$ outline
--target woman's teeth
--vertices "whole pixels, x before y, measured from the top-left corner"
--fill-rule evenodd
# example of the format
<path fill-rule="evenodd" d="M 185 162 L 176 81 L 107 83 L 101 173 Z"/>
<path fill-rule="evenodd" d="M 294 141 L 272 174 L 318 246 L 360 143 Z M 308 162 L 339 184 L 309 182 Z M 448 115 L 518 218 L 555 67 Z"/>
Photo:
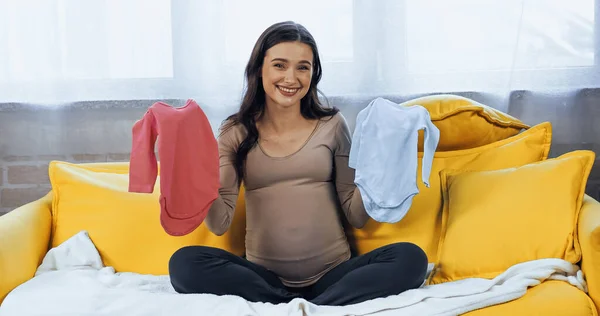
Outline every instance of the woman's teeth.
<path fill-rule="evenodd" d="M 278 86 L 277 87 L 277 88 L 286 93 L 291 94 L 295 93 L 300 89 L 294 89 L 286 88 Z"/>

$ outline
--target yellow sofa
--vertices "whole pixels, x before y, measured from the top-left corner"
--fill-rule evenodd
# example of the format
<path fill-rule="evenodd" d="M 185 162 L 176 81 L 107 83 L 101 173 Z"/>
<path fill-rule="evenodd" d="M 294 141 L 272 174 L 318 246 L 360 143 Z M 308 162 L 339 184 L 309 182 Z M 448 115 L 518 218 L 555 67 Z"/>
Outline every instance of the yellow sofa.
<path fill-rule="evenodd" d="M 536 188 L 521 189 L 519 194 L 510 193 L 511 183 L 522 171 L 528 176 L 526 183 L 535 183 L 534 172 L 552 176 L 538 179 L 538 185 L 559 179 L 568 184 L 544 203 L 565 205 L 565 212 L 557 215 L 573 218 L 573 223 L 541 221 L 538 230 L 548 234 L 549 240 L 560 237 L 554 230 L 565 230 L 569 238 L 567 247 L 559 242 L 536 250 L 535 237 L 519 240 L 514 254 L 498 253 L 491 263 L 475 254 L 465 254 L 472 263 L 484 265 L 513 264 L 508 258 L 514 255 L 519 260 L 553 257 L 563 258 L 579 265 L 587 280 L 588 294 L 563 281 L 549 280 L 529 289 L 524 296 L 513 301 L 470 312 L 465 315 L 597 315 L 600 304 L 600 203 L 582 192 L 591 165 L 587 161 L 595 157 L 589 152 L 571 153 L 562 158 L 548 159 L 552 133 L 551 124 L 546 122 L 530 127 L 517 119 L 468 99 L 445 95 L 410 100 L 402 105 L 422 104 L 429 110 L 433 121 L 444 136 L 433 161 L 431 187 L 427 188 L 419 183 L 420 193 L 415 197 L 411 210 L 402 221 L 392 224 L 369 221 L 363 229 L 347 228 L 348 238 L 359 254 L 396 241 L 412 241 L 426 250 L 430 262 L 440 264 L 428 282 L 439 283 L 471 276 L 494 277 L 493 271 L 457 271 L 446 269 L 446 264 L 466 259 L 457 255 L 463 247 L 461 243 L 471 234 L 481 234 L 487 225 L 500 225 L 506 218 L 495 218 L 492 224 L 481 218 L 474 225 L 465 213 L 470 200 L 449 199 L 449 194 L 466 195 L 472 188 L 451 184 L 451 172 L 464 171 L 480 177 L 495 177 L 494 191 L 515 196 L 514 200 L 531 198 L 535 203 Z M 160 191 L 158 179 L 153 194 L 127 193 L 128 163 L 77 164 L 55 161 L 48 166 L 52 190 L 45 197 L 22 206 L 0 218 L 0 304 L 13 289 L 31 279 L 49 249 L 57 246 L 82 230 L 86 230 L 97 248 L 105 265 L 114 267 L 116 271 L 163 275 L 168 273 L 168 261 L 171 254 L 183 245 L 200 244 L 222 248 L 237 254 L 244 253 L 245 214 L 244 193 L 242 186 L 231 230 L 221 236 L 214 235 L 203 225 L 190 234 L 182 237 L 168 236 L 160 226 L 158 198 Z M 492 248 L 502 239 L 514 242 L 520 232 L 515 230 L 505 237 L 500 234 L 486 236 Z M 458 235 L 452 229 L 469 222 L 473 227 Z M 559 165 L 573 171 L 568 178 L 558 170 L 552 166 Z M 498 198 L 496 193 L 487 195 L 484 186 L 476 188 L 488 199 Z M 484 210 L 493 216 L 511 212 L 500 212 L 490 206 Z M 580 160 L 569 165 L 562 163 L 574 157 Z M 542 205 L 538 209 L 551 209 L 553 205 Z M 469 137 L 462 137 L 466 128 L 470 130 Z M 151 245 L 152 251 L 143 250 L 143 245 Z M 508 180 L 510 185 L 501 187 Z M 524 217 L 537 215 L 533 212 Z"/>

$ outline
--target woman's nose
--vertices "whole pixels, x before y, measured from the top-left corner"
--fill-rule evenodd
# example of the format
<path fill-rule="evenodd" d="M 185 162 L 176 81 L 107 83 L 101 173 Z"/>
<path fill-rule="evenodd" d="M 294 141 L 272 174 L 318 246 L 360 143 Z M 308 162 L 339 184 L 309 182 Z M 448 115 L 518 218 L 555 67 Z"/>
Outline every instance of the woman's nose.
<path fill-rule="evenodd" d="M 292 67 L 285 72 L 285 76 L 284 81 L 290 83 L 291 83 L 295 82 L 296 78 L 296 74 L 294 69 Z"/>

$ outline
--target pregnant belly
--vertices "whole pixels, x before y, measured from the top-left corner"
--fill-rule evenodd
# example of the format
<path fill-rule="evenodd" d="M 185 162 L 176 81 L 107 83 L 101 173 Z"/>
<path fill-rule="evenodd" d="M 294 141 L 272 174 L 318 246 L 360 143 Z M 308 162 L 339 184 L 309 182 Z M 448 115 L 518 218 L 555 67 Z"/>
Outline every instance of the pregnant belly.
<path fill-rule="evenodd" d="M 327 271 L 349 258 L 350 254 L 348 243 L 341 225 L 336 201 L 332 197 L 332 192 L 328 190 L 309 190 L 305 192 L 294 190 L 292 195 L 280 190 L 277 195 L 265 194 L 259 194 L 269 192 L 252 192 L 251 196 L 246 196 L 247 210 L 246 255 L 249 260 L 274 272 L 289 286 L 303 286 L 319 277 Z"/>

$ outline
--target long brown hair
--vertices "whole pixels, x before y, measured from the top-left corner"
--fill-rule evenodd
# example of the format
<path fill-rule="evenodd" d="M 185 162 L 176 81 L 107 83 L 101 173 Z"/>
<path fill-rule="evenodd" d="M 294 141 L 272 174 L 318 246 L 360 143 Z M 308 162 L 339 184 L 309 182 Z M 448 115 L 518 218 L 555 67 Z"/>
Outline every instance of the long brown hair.
<path fill-rule="evenodd" d="M 257 143 L 259 134 L 255 122 L 263 116 L 265 105 L 265 93 L 260 76 L 266 51 L 279 43 L 299 41 L 310 46 L 313 53 L 313 74 L 309 89 L 305 97 L 301 101 L 301 115 L 308 119 L 315 119 L 333 115 L 339 111 L 336 107 L 328 108 L 324 107 L 318 97 L 319 92 L 317 85 L 321 79 L 322 71 L 317 45 L 313 37 L 304 26 L 291 21 L 287 21 L 274 24 L 265 30 L 258 39 L 253 49 L 247 65 L 245 69 L 246 89 L 238 112 L 228 117 L 223 127 L 223 131 L 236 124 L 242 124 L 246 131 L 246 136 L 237 149 L 235 165 L 240 183 L 244 176 L 244 167 L 246 158 L 249 152 Z"/>

